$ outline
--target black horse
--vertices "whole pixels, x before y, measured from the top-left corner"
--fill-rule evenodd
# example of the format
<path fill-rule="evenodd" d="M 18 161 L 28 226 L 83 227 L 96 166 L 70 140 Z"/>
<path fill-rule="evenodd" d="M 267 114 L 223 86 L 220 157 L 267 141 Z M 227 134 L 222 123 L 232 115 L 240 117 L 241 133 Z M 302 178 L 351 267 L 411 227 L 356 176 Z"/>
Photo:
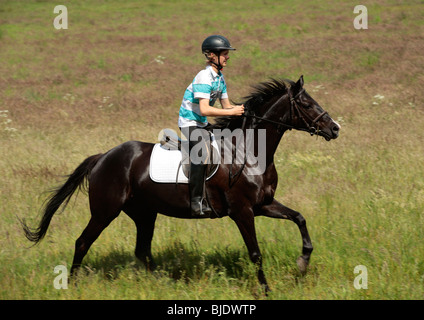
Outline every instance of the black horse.
<path fill-rule="evenodd" d="M 293 129 L 306 131 L 312 135 L 316 134 L 330 140 L 338 137 L 340 127 L 303 88 L 303 76 L 295 83 L 289 80 L 273 80 L 256 86 L 254 91 L 245 101 L 245 115 L 241 117 L 218 118 L 210 129 L 253 130 L 265 129 L 266 135 L 266 151 L 262 174 L 248 174 L 253 165 L 246 161 L 228 164 L 222 163 L 214 176 L 206 182 L 206 195 L 216 217 L 228 216 L 236 223 L 246 244 L 251 261 L 256 264 L 259 281 L 267 292 L 269 288 L 262 267 L 262 259 L 256 235 L 254 220 L 255 216 L 264 216 L 292 220 L 299 228 L 303 243 L 302 255 L 296 260 L 302 274 L 306 271 L 313 249 L 304 218 L 300 213 L 288 208 L 274 199 L 278 178 L 274 162 L 274 154 L 285 131 Z M 54 213 L 64 204 L 64 209 L 74 192 L 79 188 L 88 186 L 91 219 L 81 235 L 76 241 L 71 273 L 77 270 L 90 247 L 106 227 L 123 211 L 134 221 L 137 229 L 137 237 L 135 255 L 151 270 L 156 267 L 151 253 L 151 245 L 157 213 L 179 218 L 191 218 L 188 184 L 167 183 L 163 184 L 152 181 L 149 175 L 150 158 L 154 144 L 129 140 L 105 153 L 91 156 L 84 160 L 69 177 L 67 181 L 52 194 L 44 209 L 44 213 L 38 228 L 32 230 L 22 221 L 26 237 L 37 244 L 44 237 Z M 256 140 L 254 150 L 260 150 Z"/>

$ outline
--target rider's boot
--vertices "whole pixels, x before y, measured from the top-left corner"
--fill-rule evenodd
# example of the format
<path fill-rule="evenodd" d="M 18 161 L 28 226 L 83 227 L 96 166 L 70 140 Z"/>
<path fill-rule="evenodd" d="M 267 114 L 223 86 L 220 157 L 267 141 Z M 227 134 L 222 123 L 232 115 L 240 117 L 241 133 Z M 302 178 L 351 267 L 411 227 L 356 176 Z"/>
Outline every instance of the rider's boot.
<path fill-rule="evenodd" d="M 205 176 L 207 165 L 199 164 L 195 164 L 191 163 L 190 167 L 189 184 L 190 193 L 191 213 L 193 217 L 209 217 L 212 211 L 210 207 L 208 206 L 207 201 L 204 201 Z"/>

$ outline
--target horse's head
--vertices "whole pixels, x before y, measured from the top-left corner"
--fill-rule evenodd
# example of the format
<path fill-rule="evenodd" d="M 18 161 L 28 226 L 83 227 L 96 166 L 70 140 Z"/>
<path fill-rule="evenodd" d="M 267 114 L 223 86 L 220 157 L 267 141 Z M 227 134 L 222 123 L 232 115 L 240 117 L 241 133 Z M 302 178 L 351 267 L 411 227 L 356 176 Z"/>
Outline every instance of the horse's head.
<path fill-rule="evenodd" d="M 311 96 L 304 89 L 303 75 L 296 83 L 290 80 L 274 80 L 254 86 L 256 90 L 250 95 L 245 98 L 245 113 L 244 117 L 235 116 L 231 117 L 223 117 L 217 118 L 215 123 L 211 128 L 234 130 L 238 128 L 254 128 L 266 124 L 273 126 L 281 133 L 283 129 L 295 129 L 304 131 L 324 137 L 327 140 L 335 139 L 339 136 L 340 125 L 331 118 Z"/>
<path fill-rule="evenodd" d="M 289 87 L 289 93 L 291 122 L 295 129 L 309 132 L 311 135 L 316 134 L 322 136 L 328 141 L 332 139 L 336 139 L 339 135 L 340 125 L 330 117 L 328 113 L 307 93 L 303 87 L 304 83 L 302 75 L 297 82 Z"/>

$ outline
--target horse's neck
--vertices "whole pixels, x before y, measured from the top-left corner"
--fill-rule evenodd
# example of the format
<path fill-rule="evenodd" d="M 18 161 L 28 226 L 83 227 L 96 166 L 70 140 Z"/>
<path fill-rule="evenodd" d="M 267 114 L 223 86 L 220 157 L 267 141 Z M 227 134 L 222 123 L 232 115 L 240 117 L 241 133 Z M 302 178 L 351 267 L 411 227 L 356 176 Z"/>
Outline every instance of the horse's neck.
<path fill-rule="evenodd" d="M 273 130 L 267 129 L 266 140 L 266 160 L 267 166 L 274 161 L 274 155 L 277 149 L 283 135 L 286 130 L 285 130 L 278 132 L 278 130 L 274 126 Z"/>
<path fill-rule="evenodd" d="M 243 163 L 239 161 L 244 159 L 244 163 L 250 166 L 256 167 L 259 166 L 263 169 L 267 168 L 274 162 L 274 155 L 285 130 L 280 132 L 276 129 L 274 124 L 266 123 L 268 124 L 254 128 L 249 128 L 243 131 L 244 137 L 244 144 L 245 148 L 238 148 L 234 143 L 229 141 L 233 149 L 235 146 L 233 157 L 235 154 L 236 163 Z M 262 174 L 264 171 L 259 170 L 258 174 Z"/>
<path fill-rule="evenodd" d="M 273 156 L 277 149 L 281 139 L 283 135 L 287 129 L 283 127 L 279 126 L 275 123 L 269 122 L 265 120 L 260 120 L 256 125 L 254 123 L 252 128 L 255 132 L 255 137 L 257 141 L 255 141 L 255 150 L 259 150 L 261 145 L 266 145 L 266 149 L 265 151 L 268 159 L 273 159 Z M 261 118 L 269 119 L 275 121 L 273 116 L 267 112 Z M 266 134 L 261 134 L 264 130 Z"/>
<path fill-rule="evenodd" d="M 266 129 L 266 141 L 258 141 L 266 145 L 266 151 L 267 165 L 273 162 L 274 156 L 282 137 L 287 129 L 282 126 L 282 127 L 275 123 L 269 122 L 262 120 L 256 125 L 254 129 L 258 131 L 262 129 Z M 291 118 L 290 111 L 291 113 L 289 100 L 285 100 L 287 96 L 284 95 L 271 105 L 261 117 L 267 119 L 278 122 L 284 123 L 284 119 Z M 281 115 L 281 112 L 285 114 L 281 117 L 276 116 L 276 114 Z M 259 150 L 258 147 L 254 150 Z M 281 104 L 283 104 L 283 108 L 282 109 Z M 259 145 L 255 146 L 259 147 Z"/>

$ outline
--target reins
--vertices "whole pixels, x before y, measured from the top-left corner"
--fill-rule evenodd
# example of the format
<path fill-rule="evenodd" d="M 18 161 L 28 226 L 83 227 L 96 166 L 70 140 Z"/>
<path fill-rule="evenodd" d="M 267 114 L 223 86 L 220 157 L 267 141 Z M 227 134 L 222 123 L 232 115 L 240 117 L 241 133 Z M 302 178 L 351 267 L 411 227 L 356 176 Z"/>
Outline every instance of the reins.
<path fill-rule="evenodd" d="M 242 172 L 246 164 L 247 160 L 246 150 L 244 153 L 244 160 L 242 165 L 238 171 L 234 174 L 232 174 L 232 165 L 234 162 L 236 156 L 237 150 L 234 150 L 234 152 L 232 152 L 232 159 L 231 164 L 229 170 L 229 185 L 231 188 L 232 184 L 232 180 L 238 175 Z M 241 129 L 244 131 L 246 123 L 247 117 L 244 115 L 243 115 L 244 117 Z M 234 144 L 233 147 L 234 149 Z"/>

